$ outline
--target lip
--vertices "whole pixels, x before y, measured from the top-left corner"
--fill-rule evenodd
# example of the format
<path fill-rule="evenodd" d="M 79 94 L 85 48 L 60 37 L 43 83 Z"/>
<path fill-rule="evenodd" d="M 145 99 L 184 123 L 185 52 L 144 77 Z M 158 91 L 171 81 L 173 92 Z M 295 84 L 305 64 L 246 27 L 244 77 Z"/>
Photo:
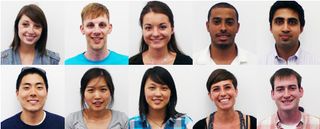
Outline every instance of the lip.
<path fill-rule="evenodd" d="M 159 43 L 164 39 L 152 39 L 150 40 L 154 43 Z"/>
<path fill-rule="evenodd" d="M 293 100 L 293 99 L 289 100 L 282 100 L 281 102 L 284 104 L 291 104 Z"/>
<path fill-rule="evenodd" d="M 225 103 L 224 104 L 229 102 L 230 100 L 230 98 L 221 98 L 223 99 L 219 99 L 220 104 L 221 103 Z"/>
<path fill-rule="evenodd" d="M 164 100 L 160 99 L 152 99 L 152 100 L 155 104 L 159 104 Z"/>
<path fill-rule="evenodd" d="M 91 37 L 91 39 L 95 42 L 93 43 L 97 43 L 97 44 L 101 42 L 103 38 L 104 37 Z"/>
<path fill-rule="evenodd" d="M 221 34 L 223 33 L 218 33 L 220 34 L 216 34 L 216 38 L 217 36 L 218 40 L 222 41 L 225 41 L 229 39 L 230 35 L 231 34 L 225 33 Z"/>
<path fill-rule="evenodd" d="M 40 101 L 36 99 L 29 99 L 31 100 L 27 100 L 27 102 L 32 104 L 36 104 Z"/>
<path fill-rule="evenodd" d="M 96 107 L 101 107 L 103 105 L 103 101 L 94 101 L 92 104 Z"/>
<path fill-rule="evenodd" d="M 283 40 L 288 40 L 291 36 L 292 35 L 280 34 L 279 37 Z"/>

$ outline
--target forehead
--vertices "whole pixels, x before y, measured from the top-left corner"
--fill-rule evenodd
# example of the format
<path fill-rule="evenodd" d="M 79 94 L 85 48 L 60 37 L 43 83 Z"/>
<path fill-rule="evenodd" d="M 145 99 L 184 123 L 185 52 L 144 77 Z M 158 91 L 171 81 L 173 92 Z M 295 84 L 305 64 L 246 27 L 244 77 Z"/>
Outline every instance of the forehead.
<path fill-rule="evenodd" d="M 85 16 L 83 21 L 84 23 L 91 22 L 104 22 L 108 23 L 109 20 L 108 19 L 106 14 L 102 15 L 96 17 L 93 17 L 93 15 L 89 15 Z"/>
<path fill-rule="evenodd" d="M 33 20 L 26 15 L 25 14 L 21 16 L 20 21 L 20 22 L 22 21 L 26 21 L 35 22 Z"/>
<path fill-rule="evenodd" d="M 215 8 L 211 10 L 211 14 L 210 18 L 218 18 L 216 17 L 221 18 L 231 18 L 236 19 L 236 11 L 234 9 L 230 8 L 216 7 L 218 8 Z"/>
<path fill-rule="evenodd" d="M 158 23 L 169 23 L 169 19 L 167 15 L 166 17 L 166 15 L 161 13 L 150 12 L 146 14 L 143 18 L 143 24 L 147 24 Z"/>
<path fill-rule="evenodd" d="M 105 78 L 100 76 L 100 77 L 93 78 L 90 80 L 89 81 L 87 85 L 87 87 L 92 87 L 104 85 L 105 86 L 106 85 L 106 81 Z"/>
<path fill-rule="evenodd" d="M 40 83 L 38 82 L 43 83 L 44 83 L 44 80 L 39 74 L 35 73 L 30 73 L 32 74 L 28 74 L 23 77 L 21 81 L 21 84 L 26 83 Z"/>
<path fill-rule="evenodd" d="M 274 85 L 275 87 L 284 86 L 294 85 L 298 85 L 298 82 L 295 76 L 293 75 L 289 75 L 291 76 L 283 77 L 276 77 L 274 81 Z"/>
<path fill-rule="evenodd" d="M 278 18 L 285 18 L 283 19 L 294 18 L 299 19 L 299 14 L 295 11 L 291 9 L 287 8 L 281 8 L 277 10 L 276 11 L 274 15 L 273 19 Z"/>

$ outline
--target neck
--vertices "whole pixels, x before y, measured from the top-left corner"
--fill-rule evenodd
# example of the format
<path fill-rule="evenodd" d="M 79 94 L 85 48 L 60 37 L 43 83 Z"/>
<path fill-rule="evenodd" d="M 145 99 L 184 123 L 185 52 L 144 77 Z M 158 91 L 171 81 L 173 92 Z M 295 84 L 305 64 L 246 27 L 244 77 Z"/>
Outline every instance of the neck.
<path fill-rule="evenodd" d="M 166 109 L 156 110 L 150 109 L 149 107 L 149 113 L 147 114 L 147 118 L 152 120 L 153 122 L 162 123 L 160 124 L 164 123 L 165 118 L 166 114 Z"/>
<path fill-rule="evenodd" d="M 235 120 L 237 120 L 239 116 L 238 115 L 236 111 L 232 109 L 228 110 L 219 110 L 216 112 L 214 118 L 215 116 L 214 121 L 220 122 L 218 123 L 230 123 Z"/>
<path fill-rule="evenodd" d="M 92 50 L 88 49 L 88 51 L 84 54 L 87 59 L 95 61 L 99 61 L 104 59 L 105 58 L 109 55 L 109 51 L 105 48 L 104 49 L 98 50 Z"/>
<path fill-rule="evenodd" d="M 144 52 L 142 56 L 143 56 L 143 60 L 145 64 L 172 64 L 174 60 L 175 56 L 175 53 L 170 52 L 167 48 L 159 49 L 151 49 L 149 48 L 148 50 Z"/>
<path fill-rule="evenodd" d="M 278 115 L 279 119 L 282 124 L 291 125 L 297 123 L 301 120 L 301 112 L 297 109 L 298 110 L 286 111 L 282 111 L 278 110 L 277 114 L 278 112 Z"/>
<path fill-rule="evenodd" d="M 147 51 L 147 55 L 151 58 L 156 60 L 160 60 L 164 58 L 170 54 L 170 53 L 167 48 L 163 48 L 165 49 L 148 49 Z"/>
<path fill-rule="evenodd" d="M 25 111 L 22 111 L 20 118 L 22 121 L 28 125 L 36 125 L 40 123 L 43 119 L 44 115 L 44 111 L 42 110 L 34 112 Z"/>
<path fill-rule="evenodd" d="M 33 45 L 27 45 L 23 43 L 20 43 L 20 45 L 18 49 L 19 53 L 22 54 L 34 54 L 36 50 L 35 51 L 35 46 Z"/>
<path fill-rule="evenodd" d="M 276 50 L 279 56 L 287 61 L 289 57 L 293 55 L 297 52 L 300 45 L 298 41 L 297 43 L 291 44 L 293 45 L 280 45 L 276 44 Z"/>
<path fill-rule="evenodd" d="M 222 49 L 215 46 L 211 43 L 210 48 L 210 55 L 212 59 L 213 59 L 216 64 L 221 65 L 226 65 L 231 64 L 233 60 L 234 60 L 237 55 L 237 49 L 235 43 L 234 43 L 228 48 Z"/>
<path fill-rule="evenodd" d="M 102 120 L 102 118 L 105 118 L 111 116 L 111 111 L 109 109 L 105 109 L 100 111 L 93 111 L 89 109 L 85 109 L 84 112 L 83 111 L 85 117 L 89 120 Z"/>

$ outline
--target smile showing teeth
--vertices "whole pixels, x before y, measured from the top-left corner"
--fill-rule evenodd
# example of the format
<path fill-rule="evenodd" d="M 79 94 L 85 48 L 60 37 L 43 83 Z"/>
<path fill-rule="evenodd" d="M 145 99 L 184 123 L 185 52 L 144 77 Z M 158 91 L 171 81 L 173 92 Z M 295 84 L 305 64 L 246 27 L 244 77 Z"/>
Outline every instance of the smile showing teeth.
<path fill-rule="evenodd" d="M 223 103 L 228 103 L 229 101 L 229 99 L 221 99 L 220 102 Z"/>
<path fill-rule="evenodd" d="M 291 100 L 286 100 L 282 101 L 284 104 L 289 104 L 293 101 Z"/>

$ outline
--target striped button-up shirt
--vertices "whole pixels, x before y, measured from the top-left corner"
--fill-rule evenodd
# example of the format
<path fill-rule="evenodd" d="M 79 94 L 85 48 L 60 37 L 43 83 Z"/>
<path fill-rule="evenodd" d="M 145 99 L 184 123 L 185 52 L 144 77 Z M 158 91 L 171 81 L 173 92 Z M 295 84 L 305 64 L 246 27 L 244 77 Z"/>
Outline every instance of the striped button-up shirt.
<path fill-rule="evenodd" d="M 296 126 L 296 129 L 320 129 L 320 119 L 316 117 L 310 115 L 306 113 L 302 113 L 301 111 L 302 118 L 301 119 Z M 275 114 L 272 115 L 272 116 L 265 119 L 259 123 L 258 128 L 259 129 L 286 129 L 282 127 L 278 116 L 276 112 Z"/>

